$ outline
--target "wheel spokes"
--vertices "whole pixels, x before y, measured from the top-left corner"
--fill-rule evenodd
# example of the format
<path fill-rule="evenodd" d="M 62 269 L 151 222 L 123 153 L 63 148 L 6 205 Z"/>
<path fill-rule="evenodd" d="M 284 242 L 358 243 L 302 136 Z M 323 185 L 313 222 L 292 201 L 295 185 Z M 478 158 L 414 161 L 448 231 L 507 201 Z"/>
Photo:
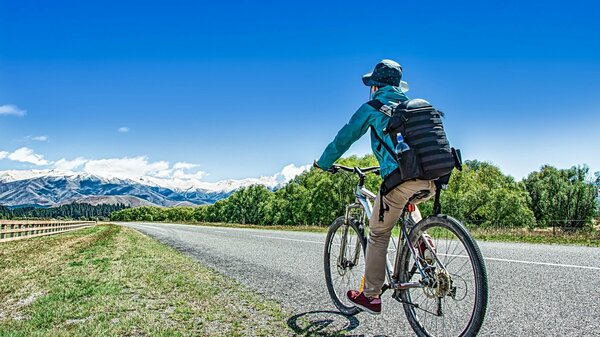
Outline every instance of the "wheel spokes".
<path fill-rule="evenodd" d="M 346 291 L 359 288 L 364 268 L 364 258 L 363 249 L 359 235 L 351 225 L 344 229 L 345 225 L 341 225 L 335 233 L 333 238 L 330 259 L 330 271 L 332 284 L 337 297 L 345 306 L 354 307 L 346 298 Z"/>
<path fill-rule="evenodd" d="M 412 309 L 414 315 L 430 335 L 441 336 L 457 336 L 468 326 L 475 304 L 475 274 L 468 251 L 464 244 L 455 233 L 444 227 L 432 227 L 427 228 L 427 233 L 432 237 L 435 247 L 433 251 L 434 258 L 430 270 L 430 276 L 433 280 L 432 285 L 418 289 L 410 289 L 407 296 L 414 305 Z M 422 280 L 420 272 L 410 273 L 413 264 L 411 260 L 406 271 L 410 282 Z M 427 249 L 433 248 L 428 243 Z"/>

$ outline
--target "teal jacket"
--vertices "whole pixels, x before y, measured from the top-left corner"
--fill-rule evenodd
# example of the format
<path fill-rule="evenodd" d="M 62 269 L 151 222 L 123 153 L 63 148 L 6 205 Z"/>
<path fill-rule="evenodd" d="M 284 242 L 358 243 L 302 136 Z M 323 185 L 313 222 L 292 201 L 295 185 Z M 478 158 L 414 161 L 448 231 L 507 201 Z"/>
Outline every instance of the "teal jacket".
<path fill-rule="evenodd" d="M 350 148 L 350 146 L 360 138 L 371 128 L 371 146 L 376 158 L 380 165 L 381 176 L 384 178 L 398 167 L 396 160 L 387 152 L 384 146 L 380 146 L 379 142 L 373 133 L 376 132 L 379 137 L 384 140 L 389 147 L 393 149 L 393 145 L 391 137 L 383 134 L 384 127 L 387 127 L 389 117 L 365 103 L 355 112 L 348 123 L 342 127 L 332 142 L 328 145 L 317 163 L 322 169 L 327 170 Z M 372 98 L 378 100 L 387 105 L 395 105 L 400 101 L 404 101 L 408 99 L 404 93 L 397 87 L 385 86 L 374 93 Z"/>

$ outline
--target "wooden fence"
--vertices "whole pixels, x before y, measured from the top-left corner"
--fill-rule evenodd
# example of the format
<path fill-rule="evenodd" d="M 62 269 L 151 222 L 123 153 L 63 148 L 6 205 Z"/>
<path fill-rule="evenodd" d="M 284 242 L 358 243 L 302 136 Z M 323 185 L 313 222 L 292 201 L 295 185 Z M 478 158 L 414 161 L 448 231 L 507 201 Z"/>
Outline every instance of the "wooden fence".
<path fill-rule="evenodd" d="M 52 221 L 26 220 L 22 221 L 8 220 L 0 220 L 0 242 L 16 240 L 61 233 L 86 227 L 94 226 L 97 223 L 94 221 Z"/>

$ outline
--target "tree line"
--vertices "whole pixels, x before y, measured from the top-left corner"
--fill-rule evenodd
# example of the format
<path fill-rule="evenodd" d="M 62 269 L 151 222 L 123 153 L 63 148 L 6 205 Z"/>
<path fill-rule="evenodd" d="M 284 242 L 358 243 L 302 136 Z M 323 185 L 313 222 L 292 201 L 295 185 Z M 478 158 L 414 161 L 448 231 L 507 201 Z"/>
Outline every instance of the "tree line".
<path fill-rule="evenodd" d="M 517 182 L 513 177 L 504 175 L 498 167 L 490 163 L 473 160 L 465 163 L 463 172 L 454 171 L 447 190 L 441 196 L 442 211 L 472 226 L 532 227 L 561 226 L 567 228 L 590 227 L 593 217 L 598 217 L 598 186 L 600 182 L 600 172 L 593 179 L 587 166 L 578 166 L 567 169 L 559 169 L 546 165 L 539 170 L 531 173 L 522 181 Z M 260 184 L 240 189 L 227 198 L 208 206 L 163 208 L 155 207 L 142 207 L 126 209 L 112 213 L 111 219 L 121 221 L 220 222 L 265 225 L 309 225 L 326 226 L 344 212 L 344 206 L 354 199 L 353 193 L 357 182 L 356 176 L 348 173 L 329 174 L 315 169 L 311 169 L 295 178 L 280 189 L 271 191 Z M 362 157 L 353 156 L 339 160 L 340 164 L 348 166 L 373 166 L 378 164 L 373 154 Z M 375 192 L 382 181 L 377 175 L 368 175 L 366 187 Z M 434 201 L 430 200 L 418 206 L 424 216 L 431 214 Z"/>
<path fill-rule="evenodd" d="M 10 208 L 0 205 L 0 219 L 29 219 L 33 218 L 38 219 L 83 220 L 109 220 L 111 213 L 127 208 L 128 206 L 121 204 L 112 205 L 108 204 L 92 205 L 84 203 L 71 203 L 73 204 L 62 205 L 58 207 L 45 208 L 35 207 L 30 207 Z"/>

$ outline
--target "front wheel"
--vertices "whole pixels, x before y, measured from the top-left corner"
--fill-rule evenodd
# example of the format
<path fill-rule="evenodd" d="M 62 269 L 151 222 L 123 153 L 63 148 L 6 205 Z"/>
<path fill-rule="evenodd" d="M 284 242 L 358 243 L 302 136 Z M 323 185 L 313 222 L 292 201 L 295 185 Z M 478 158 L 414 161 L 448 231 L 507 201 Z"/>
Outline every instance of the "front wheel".
<path fill-rule="evenodd" d="M 330 296 L 335 306 L 345 315 L 354 315 L 360 312 L 360 309 L 353 305 L 347 298 L 346 293 L 350 290 L 357 290 L 360 286 L 364 269 L 364 257 L 366 242 L 363 232 L 359 227 L 359 222 L 351 218 L 346 225 L 344 217 L 339 217 L 330 225 L 326 239 L 324 253 L 324 267 L 326 284 Z"/>
<path fill-rule="evenodd" d="M 414 249 L 404 245 L 400 259 L 398 274 L 400 283 L 411 282 L 422 282 L 423 288 L 413 288 L 400 291 L 399 296 L 410 324 L 418 336 L 475 336 L 481 328 L 487 308 L 488 294 L 487 276 L 483 258 L 479 248 L 464 226 L 451 216 L 431 216 L 421 221 L 411 230 L 408 241 Z M 427 277 L 425 279 L 419 272 L 411 251 L 415 252 Z"/>

